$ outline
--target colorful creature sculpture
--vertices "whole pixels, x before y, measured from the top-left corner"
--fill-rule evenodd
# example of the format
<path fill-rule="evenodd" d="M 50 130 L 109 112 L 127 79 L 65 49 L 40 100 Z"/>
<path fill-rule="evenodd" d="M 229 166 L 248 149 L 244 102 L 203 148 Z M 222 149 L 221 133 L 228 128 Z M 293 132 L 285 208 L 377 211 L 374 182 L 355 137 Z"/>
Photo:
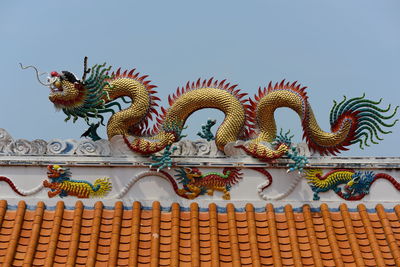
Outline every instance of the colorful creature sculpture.
<path fill-rule="evenodd" d="M 356 200 L 360 200 L 369 194 L 371 185 L 379 179 L 387 179 L 396 189 L 400 191 L 400 183 L 390 175 L 383 173 L 376 174 L 371 171 L 362 172 L 349 169 L 339 169 L 328 172 L 324 176 L 321 169 L 306 169 L 305 173 L 314 195 L 313 200 L 320 200 L 319 193 L 322 192 L 326 192 L 332 190 L 339 196 L 344 199 L 353 201 Z M 345 185 L 342 187 L 339 185 Z"/>
<path fill-rule="evenodd" d="M 219 191 L 223 193 L 223 199 L 228 200 L 230 199 L 230 189 L 232 185 L 236 184 L 241 177 L 240 169 L 234 168 L 224 168 L 222 173 L 214 172 L 207 173 L 203 174 L 198 168 L 181 168 L 176 170 L 177 174 L 175 176 L 178 181 L 183 185 L 183 189 L 178 189 L 177 194 L 189 199 L 193 199 L 200 195 L 209 194 L 211 197 L 214 193 L 214 191 Z"/>
<path fill-rule="evenodd" d="M 47 175 L 50 181 L 44 180 L 43 186 L 52 190 L 47 193 L 50 198 L 54 197 L 58 195 L 62 198 L 68 196 L 75 196 L 79 198 L 103 197 L 111 191 L 112 187 L 111 183 L 109 182 L 109 178 L 104 178 L 96 179 L 93 184 L 87 181 L 81 180 L 71 180 L 71 173 L 69 168 L 62 167 L 58 165 L 50 165 L 46 168 L 48 169 Z"/>
<path fill-rule="evenodd" d="M 325 155 L 338 153 L 353 144 L 359 144 L 361 148 L 382 139 L 378 135 L 390 133 L 382 128 L 393 126 L 397 120 L 391 123 L 385 121 L 394 117 L 398 107 L 390 113 L 390 104 L 385 110 L 377 106 L 382 102 L 367 100 L 364 96 L 350 99 L 345 98 L 339 103 L 335 102 L 330 114 L 331 132 L 324 132 L 319 126 L 309 103 L 305 88 L 296 82 L 289 83 L 285 81 L 260 88 L 254 98 L 244 98 L 247 94 L 225 80 L 217 81 L 212 78 L 188 83 L 168 97 L 169 107 L 157 110 L 159 98 L 155 94 L 156 86 L 151 84 L 146 75 L 141 75 L 134 70 L 124 72 L 119 69 L 115 72 L 109 73 L 111 67 L 106 67 L 105 63 L 101 65 L 94 65 L 91 69 L 87 69 L 87 58 L 85 58 L 83 76 L 79 79 L 69 71 L 51 72 L 48 83 L 41 82 L 36 68 L 37 77 L 42 84 L 51 88 L 49 98 L 56 108 L 62 110 L 67 116 L 66 120 L 82 118 L 90 124 L 90 119 L 98 119 L 103 123 L 103 113 L 113 113 L 107 124 L 108 139 L 121 134 L 132 151 L 144 154 L 153 154 L 180 140 L 182 131 L 189 116 L 197 110 L 208 108 L 218 109 L 225 113 L 225 118 L 215 135 L 216 146 L 223 151 L 226 144 L 240 140 L 246 141 L 240 148 L 260 160 L 269 161 L 286 155 L 290 148 L 285 142 L 276 141 L 276 123 L 273 115 L 277 108 L 286 107 L 295 111 L 300 117 L 305 139 L 311 149 Z M 121 110 L 120 100 L 131 104 L 128 108 Z M 156 122 L 151 128 L 150 121 L 155 118 Z M 131 101 L 125 101 L 126 96 Z"/>

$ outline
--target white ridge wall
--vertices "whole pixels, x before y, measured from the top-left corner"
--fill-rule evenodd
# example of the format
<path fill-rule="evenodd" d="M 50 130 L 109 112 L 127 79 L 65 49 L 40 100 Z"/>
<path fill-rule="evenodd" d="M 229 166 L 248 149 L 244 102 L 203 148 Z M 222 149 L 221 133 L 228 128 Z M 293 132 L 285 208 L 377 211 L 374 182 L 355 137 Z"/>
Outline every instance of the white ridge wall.
<path fill-rule="evenodd" d="M 47 180 L 47 165 L 56 164 L 69 167 L 72 173 L 72 179 L 93 182 L 98 178 L 109 177 L 113 187 L 111 192 L 102 199 L 83 199 L 88 204 L 100 200 L 111 205 L 120 199 L 129 206 L 134 201 L 149 202 L 157 200 L 167 204 L 177 202 L 184 205 L 194 201 L 205 204 L 215 202 L 224 205 L 231 202 L 243 207 L 248 202 L 258 205 L 263 205 L 268 202 L 277 203 L 292 203 L 296 206 L 300 206 L 305 203 L 317 204 L 321 202 L 341 203 L 346 201 L 347 205 L 355 205 L 360 202 L 351 202 L 342 199 L 331 190 L 325 193 L 319 193 L 320 201 L 313 201 L 313 192 L 302 174 L 296 172 L 286 173 L 288 159 L 281 159 L 271 164 L 261 162 L 240 152 L 235 151 L 230 147 L 225 148 L 231 156 L 226 156 L 221 152 L 217 150 L 213 142 L 201 141 L 192 142 L 187 140 L 179 142 L 173 157 L 174 167 L 170 170 L 163 169 L 173 177 L 176 173 L 175 169 L 182 167 L 198 167 L 202 173 L 213 172 L 222 172 L 224 167 L 235 167 L 241 169 L 242 179 L 230 189 L 231 200 L 222 200 L 222 192 L 215 192 L 213 196 L 203 195 L 191 201 L 176 195 L 170 182 L 157 172 L 150 172 L 149 165 L 152 161 L 147 157 L 133 154 L 119 138 L 115 138 L 110 142 L 103 140 L 94 142 L 88 139 L 74 140 L 52 140 L 48 142 L 41 140 L 28 141 L 24 140 L 15 140 L 4 130 L 0 129 L 0 176 L 9 178 L 19 190 L 28 194 L 28 196 L 18 196 L 5 181 L 0 181 L 0 192 L 1 198 L 13 202 L 23 199 L 33 203 L 41 200 L 49 204 L 62 200 L 72 205 L 76 202 L 77 198 L 73 196 L 49 198 L 47 194 L 50 189 L 42 187 L 43 180 Z M 400 158 L 375 158 L 319 157 L 311 156 L 304 144 L 298 144 L 299 149 L 303 155 L 309 156 L 310 168 L 319 168 L 323 169 L 324 174 L 332 170 L 345 168 L 357 171 L 373 171 L 377 173 L 385 173 L 390 175 L 400 182 Z M 373 184 L 368 195 L 362 199 L 362 203 L 386 203 L 390 206 L 398 204 L 400 192 L 390 183 L 382 178 Z M 273 183 L 260 193 L 259 188 L 265 186 L 267 181 L 266 177 L 253 169 L 254 167 L 266 169 L 272 175 Z M 183 186 L 178 183 L 179 189 Z"/>

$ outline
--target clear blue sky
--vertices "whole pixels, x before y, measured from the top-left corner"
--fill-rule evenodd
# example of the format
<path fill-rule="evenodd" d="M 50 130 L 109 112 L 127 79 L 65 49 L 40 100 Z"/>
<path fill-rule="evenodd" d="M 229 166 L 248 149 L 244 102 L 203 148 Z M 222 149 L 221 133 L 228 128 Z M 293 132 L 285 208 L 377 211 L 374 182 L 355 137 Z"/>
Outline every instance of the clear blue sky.
<path fill-rule="evenodd" d="M 400 99 L 400 1 L 305 1 L 87 1 L 7 1 L 2 3 L 0 11 L 0 45 L 1 49 L 0 70 L 2 81 L 1 86 L 0 127 L 9 131 L 13 137 L 27 139 L 78 138 L 87 126 L 83 123 L 64 123 L 64 114 L 56 111 L 48 100 L 49 90 L 36 82 L 33 70 L 20 70 L 18 63 L 37 65 L 42 71 L 69 70 L 81 77 L 83 56 L 89 56 L 89 64 L 106 62 L 115 67 L 136 68 L 142 73 L 150 75 L 150 79 L 159 87 L 159 96 L 167 107 L 166 96 L 189 80 L 212 77 L 238 83 L 240 88 L 252 96 L 259 86 L 265 86 L 270 81 L 297 80 L 308 87 L 309 100 L 323 129 L 329 130 L 329 112 L 334 99 L 340 100 L 344 94 L 350 97 L 360 96 L 364 91 L 370 99 L 384 98 L 384 104 L 400 105 Z M 362 151 L 355 147 L 342 155 L 384 156 L 399 156 L 400 128 L 398 124 L 382 143 Z M 301 136 L 299 120 L 294 112 L 281 108 L 277 113 L 278 127 L 294 130 L 299 141 Z M 223 120 L 221 112 L 208 110 L 195 113 L 188 122 L 189 128 L 187 132 L 193 137 L 208 117 Z"/>

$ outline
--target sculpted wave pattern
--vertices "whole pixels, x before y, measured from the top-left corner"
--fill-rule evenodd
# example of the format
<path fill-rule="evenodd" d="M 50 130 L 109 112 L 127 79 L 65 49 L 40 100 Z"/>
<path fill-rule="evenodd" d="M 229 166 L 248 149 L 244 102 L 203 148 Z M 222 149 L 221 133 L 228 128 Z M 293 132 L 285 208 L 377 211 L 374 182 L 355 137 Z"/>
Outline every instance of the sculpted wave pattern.
<path fill-rule="evenodd" d="M 0 129 L 0 155 L 90 155 L 107 156 L 111 155 L 111 150 L 109 141 L 105 140 L 91 141 L 93 140 L 87 139 L 76 140 L 70 139 L 66 140 L 54 139 L 47 141 L 40 139 L 30 141 L 23 139 L 13 139 L 9 133 L 4 129 Z"/>
<path fill-rule="evenodd" d="M 0 155 L 83 155 L 106 156 L 116 156 L 125 155 L 131 151 L 126 151 L 126 146 L 122 137 L 114 137 L 112 143 L 103 139 L 95 141 L 85 138 L 78 140 L 69 139 L 65 140 L 57 139 L 53 139 L 49 141 L 41 140 L 41 139 L 30 141 L 23 139 L 13 139 L 11 135 L 4 129 L 0 128 Z M 214 142 L 210 142 L 203 140 L 192 141 L 188 140 L 182 140 L 174 144 L 175 149 L 172 154 L 174 156 L 179 156 L 224 157 L 223 153 L 217 149 Z"/>

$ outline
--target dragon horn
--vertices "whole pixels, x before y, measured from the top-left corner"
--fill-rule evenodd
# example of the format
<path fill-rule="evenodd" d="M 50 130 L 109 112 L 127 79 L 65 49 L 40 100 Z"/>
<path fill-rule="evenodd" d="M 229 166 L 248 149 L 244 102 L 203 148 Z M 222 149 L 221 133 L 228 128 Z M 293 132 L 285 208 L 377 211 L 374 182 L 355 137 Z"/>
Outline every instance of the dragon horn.
<path fill-rule="evenodd" d="M 40 83 L 45 86 L 50 86 L 50 83 L 47 84 L 42 82 L 39 77 L 45 74 L 46 74 L 46 72 L 42 73 L 39 73 L 38 69 L 34 66 L 31 65 L 27 66 L 24 67 L 20 62 L 19 64 L 21 68 L 21 69 L 25 69 L 32 68 L 34 69 L 36 73 L 36 77 L 39 82 Z"/>
<path fill-rule="evenodd" d="M 86 76 L 89 72 L 90 74 L 91 69 L 89 68 L 87 68 L 87 62 L 88 58 L 86 55 L 84 58 L 84 69 L 82 78 L 82 82 L 84 82 L 86 78 Z"/>

